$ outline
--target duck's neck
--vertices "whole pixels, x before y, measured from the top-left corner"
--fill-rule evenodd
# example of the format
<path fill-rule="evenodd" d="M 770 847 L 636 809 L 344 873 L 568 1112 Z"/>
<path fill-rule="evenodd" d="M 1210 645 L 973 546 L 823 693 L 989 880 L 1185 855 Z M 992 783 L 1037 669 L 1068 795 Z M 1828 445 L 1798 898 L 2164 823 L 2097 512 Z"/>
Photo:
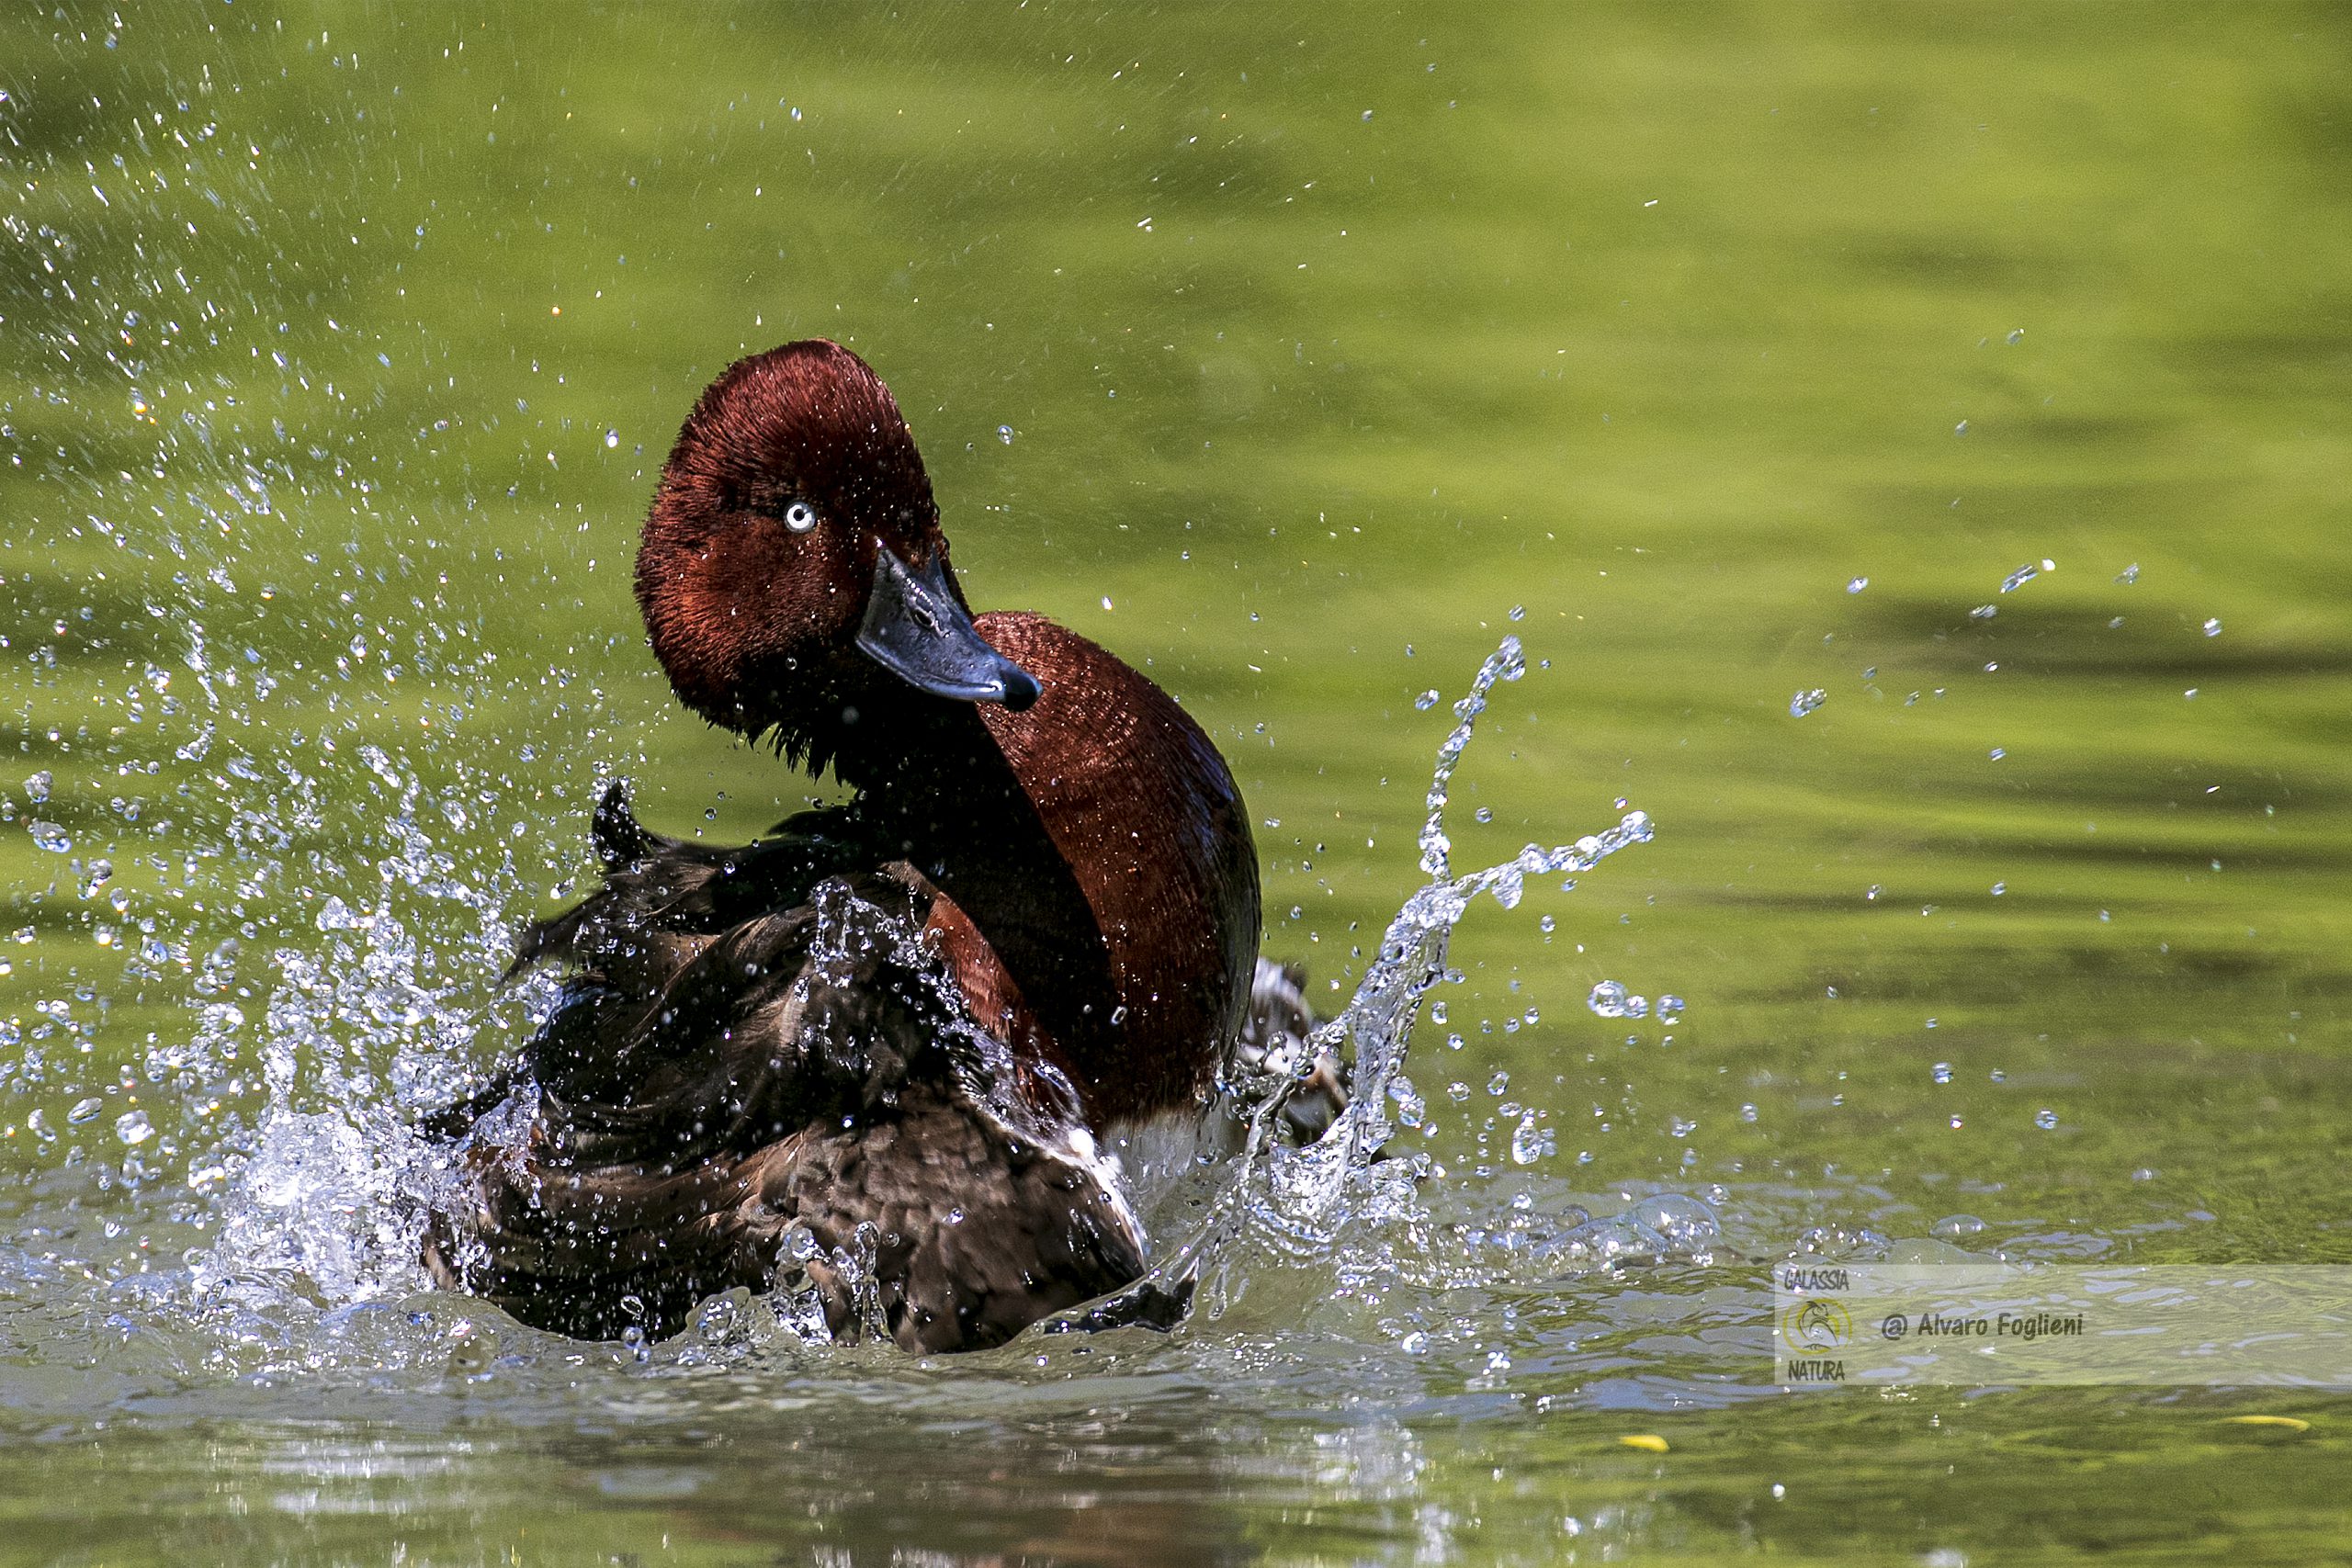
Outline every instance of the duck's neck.
<path fill-rule="evenodd" d="M 1207 1093 L 1244 1011 L 1259 937 L 1258 874 L 1239 797 L 1215 748 L 1163 692 L 1095 646 L 1035 616 L 984 616 L 990 640 L 1046 681 L 1046 695 L 1025 714 L 923 700 L 868 728 L 846 776 L 861 786 L 861 810 L 948 898 L 933 921 L 977 1021 L 1021 1050 L 1029 1047 L 1071 1079 L 1089 1123 L 1100 1130 L 1193 1105 Z"/>

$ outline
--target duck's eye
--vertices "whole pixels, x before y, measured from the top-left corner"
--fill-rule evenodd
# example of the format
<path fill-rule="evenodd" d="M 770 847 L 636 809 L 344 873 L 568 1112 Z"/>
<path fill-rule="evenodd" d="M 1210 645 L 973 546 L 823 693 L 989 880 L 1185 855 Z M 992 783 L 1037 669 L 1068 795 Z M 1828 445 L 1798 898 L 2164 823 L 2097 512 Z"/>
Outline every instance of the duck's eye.
<path fill-rule="evenodd" d="M 818 514 L 809 504 L 802 501 L 794 501 L 786 508 L 784 513 L 784 521 L 790 531 L 797 533 L 806 533 L 814 528 L 818 521 Z"/>

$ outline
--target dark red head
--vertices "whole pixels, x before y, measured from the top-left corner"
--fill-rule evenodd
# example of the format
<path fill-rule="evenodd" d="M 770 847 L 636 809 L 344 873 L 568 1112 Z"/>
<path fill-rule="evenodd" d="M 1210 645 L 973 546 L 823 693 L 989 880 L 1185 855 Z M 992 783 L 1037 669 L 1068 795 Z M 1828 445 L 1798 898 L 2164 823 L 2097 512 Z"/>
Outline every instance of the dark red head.
<path fill-rule="evenodd" d="M 935 502 L 915 444 L 887 387 L 854 353 L 825 340 L 786 344 L 731 365 L 700 397 L 667 461 L 639 545 L 635 586 L 653 649 L 682 701 L 713 723 L 753 737 L 774 728 L 786 753 L 821 770 L 859 719 L 917 694 L 1023 709 L 1039 695 L 1038 682 L 980 638 L 951 571 Z"/>

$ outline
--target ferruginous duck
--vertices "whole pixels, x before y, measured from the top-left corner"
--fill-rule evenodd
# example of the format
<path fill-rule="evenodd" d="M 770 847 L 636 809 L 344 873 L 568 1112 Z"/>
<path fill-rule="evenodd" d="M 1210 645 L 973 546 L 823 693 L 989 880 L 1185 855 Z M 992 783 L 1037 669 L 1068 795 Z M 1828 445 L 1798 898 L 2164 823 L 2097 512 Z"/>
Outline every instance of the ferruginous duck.
<path fill-rule="evenodd" d="M 584 1338 L 674 1332 L 703 1298 L 740 1286 L 810 1292 L 836 1336 L 879 1329 L 910 1350 L 975 1349 L 1140 1279 L 1148 1246 L 1114 1150 L 1155 1127 L 1199 1128 L 1235 1055 L 1296 1049 L 1306 1023 L 1294 976 L 1259 962 L 1260 882 L 1244 807 L 1227 767 L 1201 728 L 1155 683 L 1090 640 L 1033 613 L 971 614 L 956 581 L 922 461 L 889 390 L 854 353 L 809 340 L 739 361 L 702 393 L 664 467 L 636 560 L 636 591 L 653 651 L 688 708 L 855 791 L 848 805 L 797 815 L 752 845 L 721 850 L 656 835 L 636 823 L 617 785 L 600 803 L 593 829 L 605 884 L 582 904 L 525 932 L 514 966 L 559 961 L 572 972 L 541 1031 L 486 1091 L 435 1120 L 453 1154 L 424 1250 L 438 1282 L 487 1297 L 524 1322 Z"/>

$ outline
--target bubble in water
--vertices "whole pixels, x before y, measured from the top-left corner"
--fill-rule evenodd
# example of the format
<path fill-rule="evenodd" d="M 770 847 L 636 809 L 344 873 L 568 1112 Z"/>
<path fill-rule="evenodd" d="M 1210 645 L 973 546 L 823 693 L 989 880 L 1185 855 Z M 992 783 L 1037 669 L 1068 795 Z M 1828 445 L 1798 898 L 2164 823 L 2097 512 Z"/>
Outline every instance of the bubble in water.
<path fill-rule="evenodd" d="M 1867 576 L 1858 576 L 1849 580 L 1846 587 L 1846 592 L 1849 594 L 1858 594 L 1867 589 L 1870 580 Z"/>
<path fill-rule="evenodd" d="M 28 823 L 28 831 L 37 848 L 62 854 L 73 849 L 73 840 L 60 825 L 36 818 Z"/>
<path fill-rule="evenodd" d="M 25 780 L 24 788 L 28 799 L 34 804 L 45 803 L 50 797 L 52 787 L 52 773 L 46 769 L 35 773 Z"/>
<path fill-rule="evenodd" d="M 616 448 L 620 440 L 619 434 L 616 429 L 607 429 L 605 437 L 605 444 L 607 449 Z"/>
<path fill-rule="evenodd" d="M 67 1120 L 70 1124 L 84 1125 L 96 1119 L 103 1111 L 103 1101 L 96 1097 L 85 1099 L 75 1103 L 67 1113 Z"/>
<path fill-rule="evenodd" d="M 1792 695 L 1789 705 L 1789 715 L 1793 717 L 1803 717 L 1816 710 L 1827 700 L 1827 694 L 1825 689 L 1814 688 L 1807 690 L 1800 690 Z"/>
<path fill-rule="evenodd" d="M 1661 1022 L 1669 1025 L 1679 1022 L 1682 1014 L 1687 1010 L 1687 1003 L 1683 998 L 1672 993 L 1663 993 L 1657 1002 L 1657 1016 Z"/>
<path fill-rule="evenodd" d="M 117 1137 L 127 1145 L 135 1146 L 147 1141 L 153 1136 L 155 1131 L 146 1112 L 140 1111 L 132 1111 L 119 1117 L 114 1124 Z"/>
<path fill-rule="evenodd" d="M 1476 820 L 1483 824 L 1489 823 L 1493 820 L 1493 812 L 1490 807 L 1479 807 L 1474 814 Z"/>
<path fill-rule="evenodd" d="M 1433 707 L 1441 699 L 1441 694 L 1435 688 L 1422 692 L 1415 700 L 1415 706 L 1421 711 L 1427 711 Z"/>
<path fill-rule="evenodd" d="M 1508 1091 L 1510 1077 L 1507 1071 L 1498 1070 L 1491 1077 L 1487 1086 L 1487 1092 L 1491 1096 L 1498 1097 Z"/>
<path fill-rule="evenodd" d="M 1968 1213 L 1957 1213 L 1939 1220 L 1931 1224 L 1930 1232 L 1933 1236 L 1945 1240 L 1957 1240 L 1980 1235 L 1986 1229 L 1985 1221 Z"/>
<path fill-rule="evenodd" d="M 1015 433 L 1012 427 L 1008 424 L 1001 424 L 997 430 L 997 434 L 1001 443 L 1008 446 L 1012 445 L 1015 437 Z"/>
<path fill-rule="evenodd" d="M 2045 1108 L 2037 1112 L 2034 1118 L 2034 1123 L 2038 1128 L 2046 1131 L 2054 1129 L 2058 1124 L 2058 1117 L 2054 1111 Z"/>

